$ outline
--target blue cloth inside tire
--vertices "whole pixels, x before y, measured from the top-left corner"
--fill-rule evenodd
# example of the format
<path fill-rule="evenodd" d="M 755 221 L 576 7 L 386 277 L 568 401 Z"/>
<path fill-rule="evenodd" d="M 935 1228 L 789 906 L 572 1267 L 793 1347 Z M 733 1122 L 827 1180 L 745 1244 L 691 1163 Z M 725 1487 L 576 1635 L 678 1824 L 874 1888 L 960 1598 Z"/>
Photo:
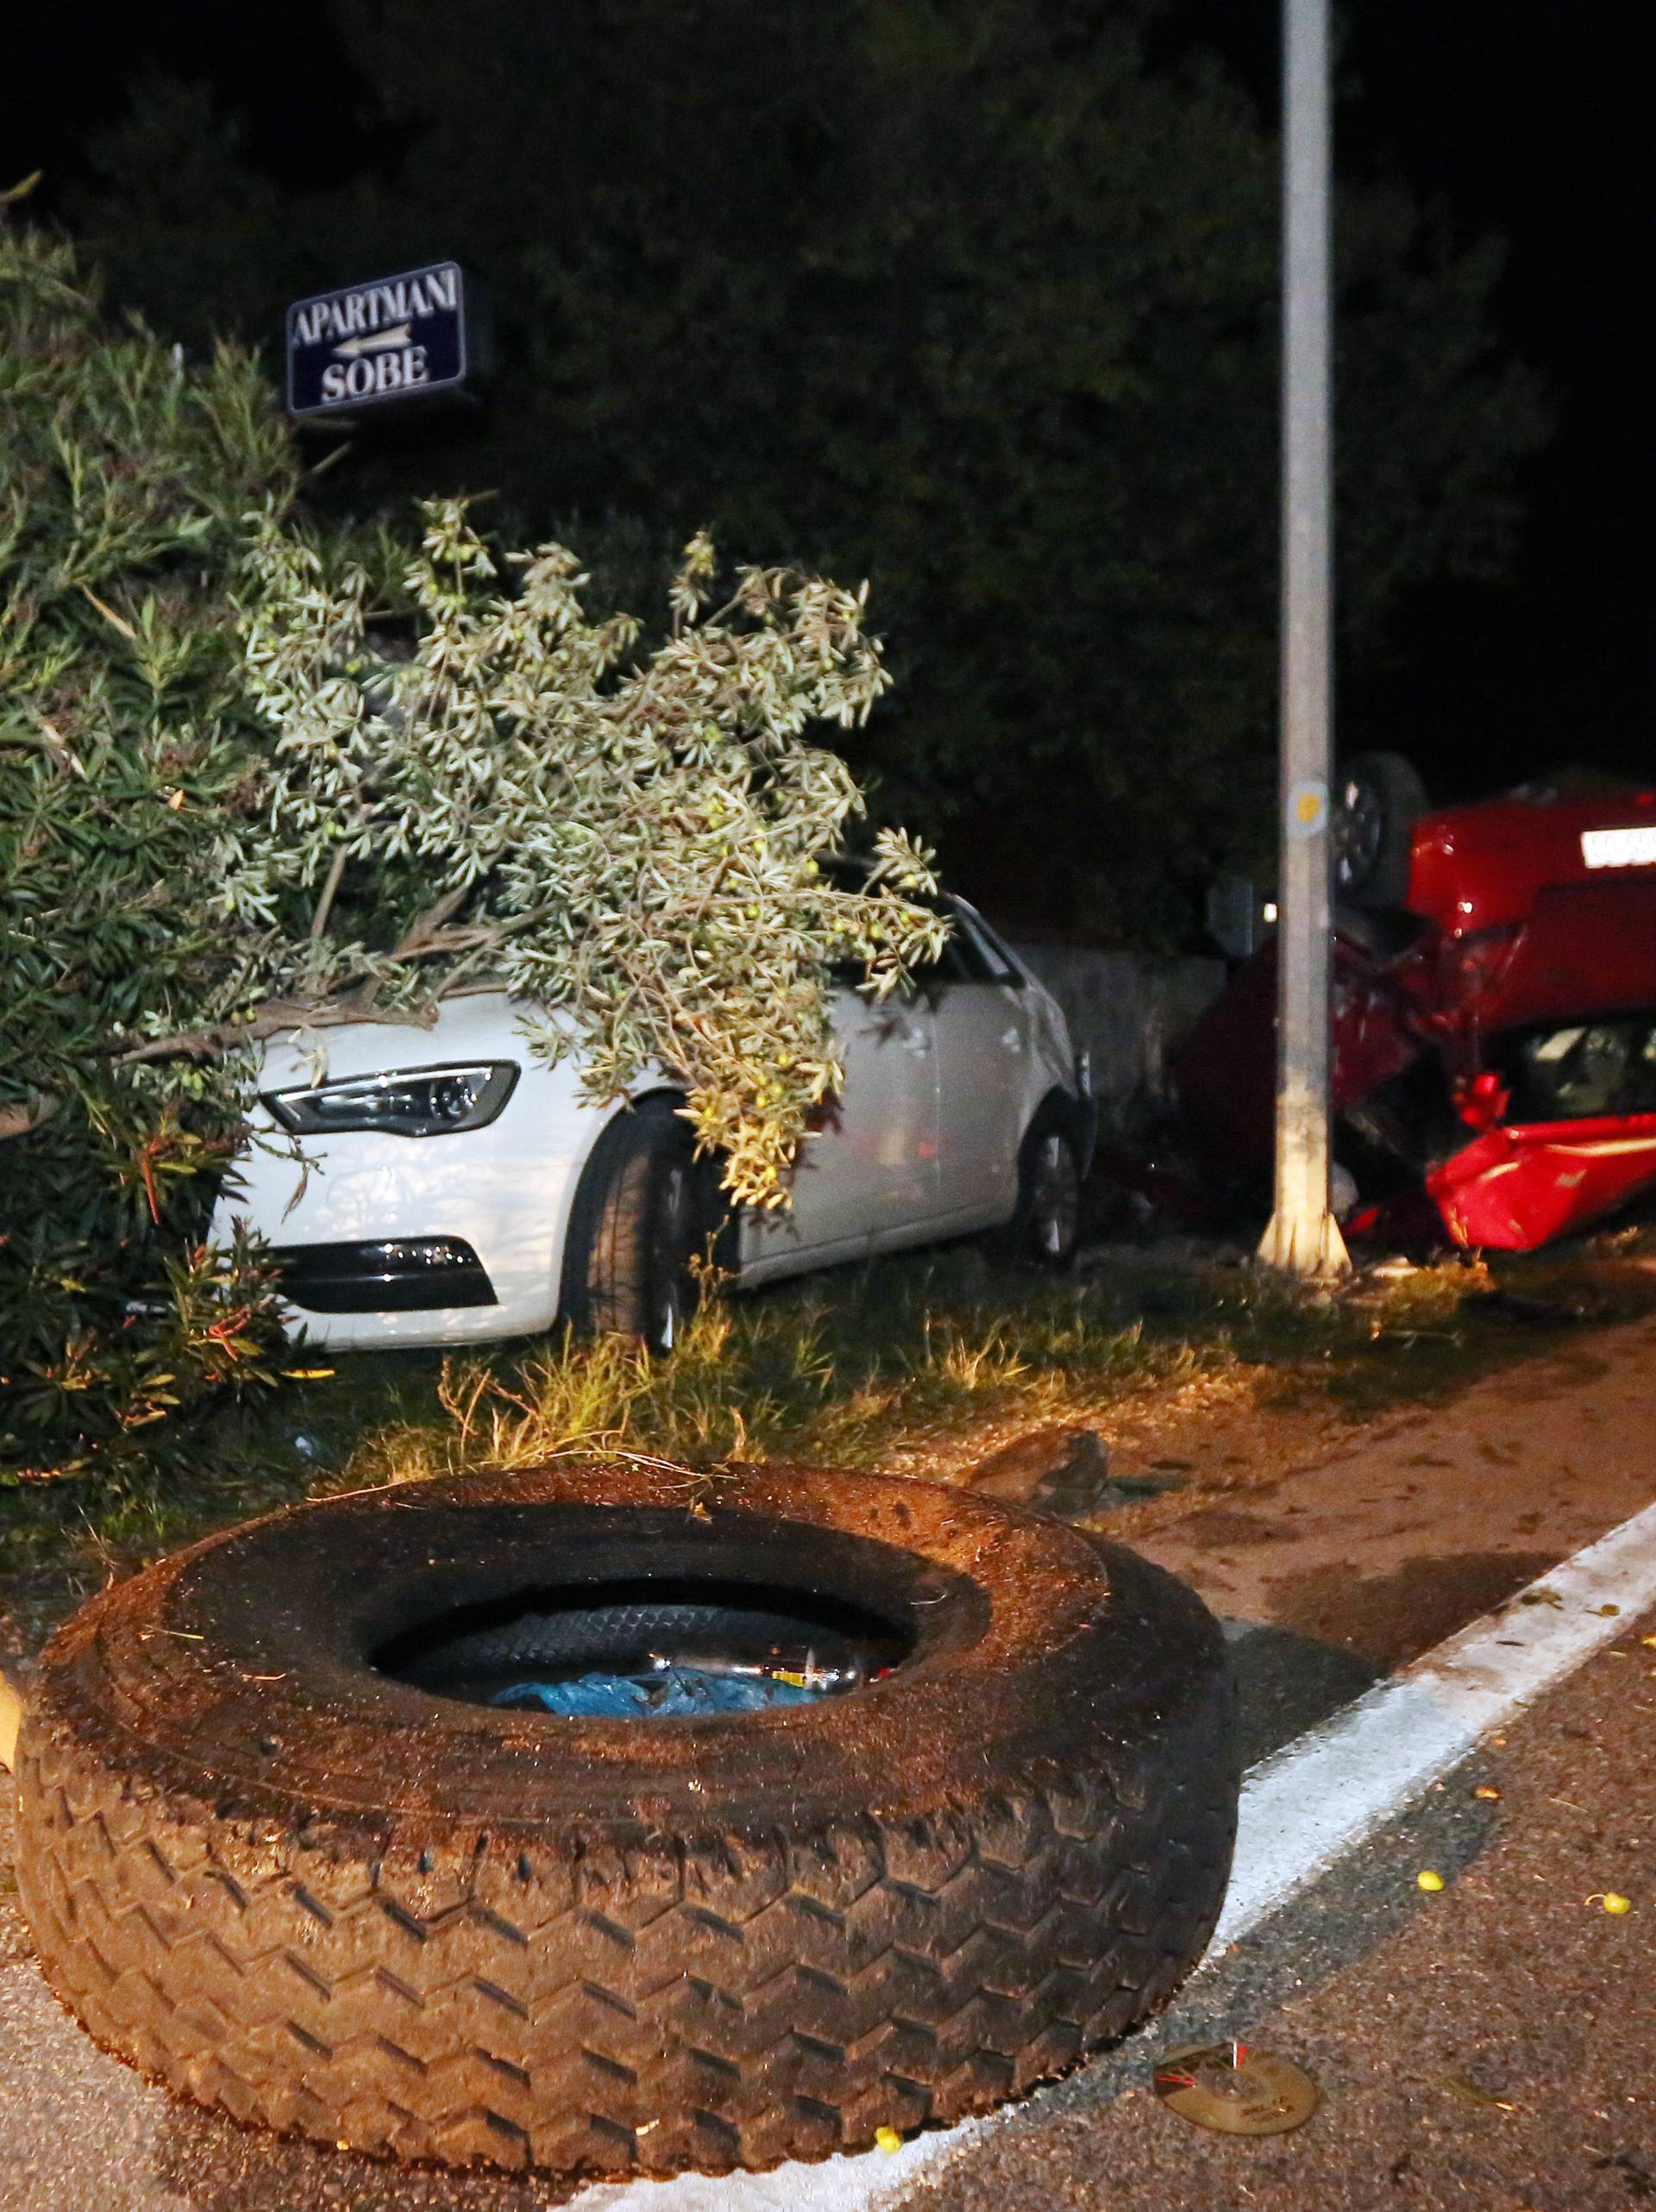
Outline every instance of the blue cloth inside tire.
<path fill-rule="evenodd" d="M 537 1709 L 574 1719 L 695 1717 L 749 1712 L 814 1702 L 822 1692 L 807 1682 L 791 1681 L 774 1673 L 714 1671 L 685 1664 L 672 1664 L 637 1675 L 597 1671 L 560 1682 L 525 1681 L 500 1689 L 490 1701 L 498 1707 Z"/>

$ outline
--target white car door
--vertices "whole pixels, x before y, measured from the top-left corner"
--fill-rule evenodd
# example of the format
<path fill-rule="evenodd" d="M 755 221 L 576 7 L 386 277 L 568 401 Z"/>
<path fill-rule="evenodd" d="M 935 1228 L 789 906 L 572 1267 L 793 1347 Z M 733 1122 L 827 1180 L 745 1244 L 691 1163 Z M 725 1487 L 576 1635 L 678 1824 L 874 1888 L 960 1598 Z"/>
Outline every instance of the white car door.
<path fill-rule="evenodd" d="M 1030 1094 L 1038 1077 L 1032 1062 L 1029 1014 L 1022 978 L 980 928 L 969 911 L 957 906 L 950 948 L 953 961 L 935 992 L 939 1090 L 938 1147 L 939 1209 L 944 1220 L 963 1229 L 1005 1219 L 1016 1200 L 1018 1150 L 1034 1104 Z"/>
<path fill-rule="evenodd" d="M 743 1214 L 742 1232 L 742 1275 L 752 1281 L 924 1236 L 938 1213 L 937 1139 L 938 1079 L 933 995 L 919 982 L 879 1003 L 870 1002 L 847 985 L 835 993 L 835 1022 L 845 1074 L 841 1093 L 823 1110 L 821 1127 L 807 1137 L 792 1173 L 792 1206 L 785 1211 Z"/>

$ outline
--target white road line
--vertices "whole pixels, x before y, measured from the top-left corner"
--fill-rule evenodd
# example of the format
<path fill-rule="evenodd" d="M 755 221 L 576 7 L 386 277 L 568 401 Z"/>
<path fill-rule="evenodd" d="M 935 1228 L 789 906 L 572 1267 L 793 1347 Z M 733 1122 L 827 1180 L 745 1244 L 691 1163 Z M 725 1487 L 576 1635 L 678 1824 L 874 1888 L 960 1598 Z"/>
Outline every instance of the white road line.
<path fill-rule="evenodd" d="M 1469 1752 L 1479 1739 L 1627 1628 L 1628 1617 L 1656 1602 L 1656 1505 L 1650 1506 L 1577 1554 L 1493 1614 L 1484 1616 L 1251 1771 L 1242 1795 L 1236 1864 L 1213 1948 L 1235 1941 Z"/>
<path fill-rule="evenodd" d="M 1477 1742 L 1626 1629 L 1632 1617 L 1656 1604 L 1656 1503 L 1567 1560 L 1502 1607 L 1480 1619 L 1251 1770 L 1242 1790 L 1236 1869 L 1205 1968 L 1471 1751 Z M 894 2152 L 841 2157 L 817 2165 L 787 2164 L 766 2173 L 593 2185 L 579 2194 L 570 2212 L 880 2212 L 918 2178 L 951 2159 L 1002 2120 L 1000 2115 L 918 2136 Z"/>

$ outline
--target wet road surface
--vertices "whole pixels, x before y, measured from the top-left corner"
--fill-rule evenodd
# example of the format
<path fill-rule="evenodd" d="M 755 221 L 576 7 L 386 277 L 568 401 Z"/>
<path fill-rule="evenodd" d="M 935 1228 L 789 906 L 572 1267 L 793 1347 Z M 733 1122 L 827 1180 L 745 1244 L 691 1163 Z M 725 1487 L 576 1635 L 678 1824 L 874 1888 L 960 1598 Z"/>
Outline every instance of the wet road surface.
<path fill-rule="evenodd" d="M 1603 1332 L 1480 1381 L 1448 1403 L 1396 1413 L 1282 1480 L 1185 1514 L 1133 1542 L 1136 1547 L 1191 1582 L 1220 1616 L 1260 1622 L 1381 1671 L 1405 1664 L 1644 1506 L 1656 1491 L 1656 1323 L 1643 1321 Z"/>

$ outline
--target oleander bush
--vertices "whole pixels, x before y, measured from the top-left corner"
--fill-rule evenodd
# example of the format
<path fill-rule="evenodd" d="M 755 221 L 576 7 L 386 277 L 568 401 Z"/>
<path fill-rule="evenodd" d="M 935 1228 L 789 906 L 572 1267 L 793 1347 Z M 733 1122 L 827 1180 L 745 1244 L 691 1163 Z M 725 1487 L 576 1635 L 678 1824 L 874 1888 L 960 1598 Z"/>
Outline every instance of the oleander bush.
<path fill-rule="evenodd" d="M 105 1471 L 131 1455 L 179 1448 L 185 1416 L 280 1380 L 284 1354 L 270 1267 L 246 1239 L 211 1242 L 212 1206 L 248 1140 L 244 1119 L 263 1038 L 365 1019 L 424 1020 L 451 992 L 499 983 L 524 997 L 527 1050 L 580 1053 L 589 1091 L 609 1098 L 652 1062 L 681 1073 L 699 1141 L 719 1154 L 734 1200 L 775 1205 L 806 1116 L 840 1079 L 828 1016 L 829 968 L 852 961 L 884 992 L 941 937 L 925 854 L 898 832 L 875 837 L 868 891 L 824 868 L 862 805 L 849 769 L 809 733 L 860 723 L 888 683 L 861 594 L 784 568 L 743 566 L 724 579 L 705 536 L 687 546 L 656 633 L 626 613 L 589 614 L 578 557 L 559 543 L 518 552 L 489 545 L 459 499 L 430 503 L 405 535 L 309 515 L 296 445 L 255 360 L 229 345 L 198 360 L 105 306 L 70 246 L 9 218 L 0 224 L 0 1454 L 12 1480 Z"/>

